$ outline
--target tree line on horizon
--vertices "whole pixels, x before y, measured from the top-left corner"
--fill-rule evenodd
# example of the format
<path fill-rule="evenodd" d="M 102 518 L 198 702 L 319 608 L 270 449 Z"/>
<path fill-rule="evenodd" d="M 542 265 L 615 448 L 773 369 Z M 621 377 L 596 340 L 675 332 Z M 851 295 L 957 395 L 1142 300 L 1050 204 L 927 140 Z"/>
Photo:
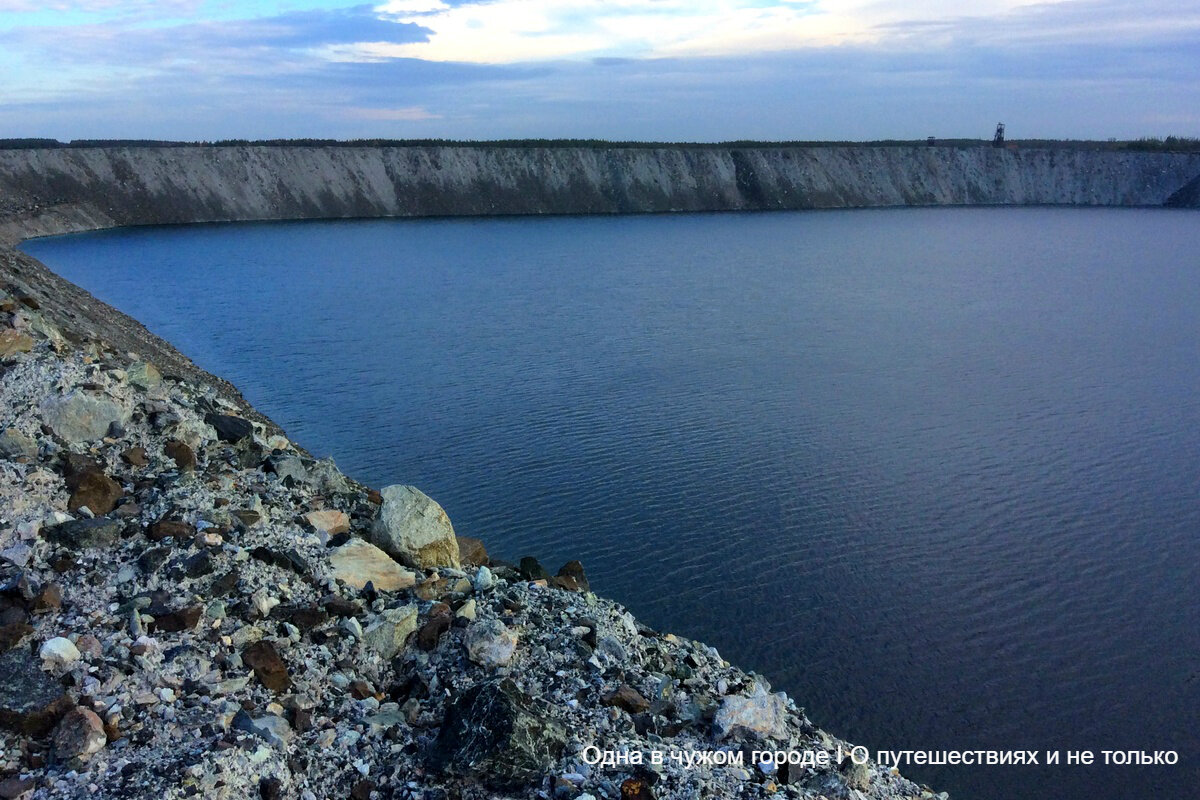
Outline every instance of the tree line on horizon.
<path fill-rule="evenodd" d="M 906 140 L 892 139 L 861 141 L 770 141 L 740 140 L 708 143 L 693 142 L 614 141 L 598 139 L 516 139 L 482 140 L 428 139 L 356 139 L 346 140 L 309 138 L 256 140 L 232 139 L 209 141 L 178 141 L 143 139 L 74 139 L 66 142 L 50 138 L 0 138 L 0 149 L 64 149 L 125 147 L 129 148 L 220 147 L 256 146 L 261 147 L 431 147 L 638 149 L 684 148 L 694 149 L 787 148 L 818 147 L 951 147 L 967 148 L 993 145 L 989 139 L 942 139 L 931 137 L 923 140 Z M 1145 137 L 1134 140 L 1062 140 L 1040 139 L 1008 140 L 1007 145 L 1040 149 L 1092 149 L 1149 152 L 1200 152 L 1200 138 L 1168 136 L 1164 138 Z"/>

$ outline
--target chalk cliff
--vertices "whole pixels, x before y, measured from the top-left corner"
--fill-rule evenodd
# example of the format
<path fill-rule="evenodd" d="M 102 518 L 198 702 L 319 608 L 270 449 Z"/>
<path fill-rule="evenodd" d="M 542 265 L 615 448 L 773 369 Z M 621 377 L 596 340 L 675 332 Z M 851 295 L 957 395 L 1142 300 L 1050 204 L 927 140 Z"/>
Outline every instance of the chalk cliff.
<path fill-rule="evenodd" d="M 911 205 L 1060 204 L 1127 206 L 1196 205 L 1200 154 L 1134 153 L 1078 149 L 999 150 L 988 147 L 840 147 L 723 149 L 706 147 L 642 148 L 400 147 L 200 146 L 193 147 L 0 150 L 0 240 L 124 225 L 274 219 L 495 214 L 604 213 L 829 208 Z"/>

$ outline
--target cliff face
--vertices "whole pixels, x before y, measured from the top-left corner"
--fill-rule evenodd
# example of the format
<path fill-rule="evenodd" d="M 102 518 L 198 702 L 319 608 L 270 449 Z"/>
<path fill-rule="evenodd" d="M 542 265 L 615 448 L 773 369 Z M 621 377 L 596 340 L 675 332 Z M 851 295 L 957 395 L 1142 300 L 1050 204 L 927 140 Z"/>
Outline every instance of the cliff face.
<path fill-rule="evenodd" d="M 494 214 L 599 213 L 827 208 L 910 205 L 1022 204 L 1136 205 L 1197 204 L 1196 191 L 1182 191 L 1200 176 L 1200 155 L 1064 150 L 1013 151 L 978 148 L 835 147 L 738 149 L 694 148 L 647 149 L 414 147 L 242 147 L 116 148 L 0 151 L 0 240 L 123 225 L 273 219 Z"/>

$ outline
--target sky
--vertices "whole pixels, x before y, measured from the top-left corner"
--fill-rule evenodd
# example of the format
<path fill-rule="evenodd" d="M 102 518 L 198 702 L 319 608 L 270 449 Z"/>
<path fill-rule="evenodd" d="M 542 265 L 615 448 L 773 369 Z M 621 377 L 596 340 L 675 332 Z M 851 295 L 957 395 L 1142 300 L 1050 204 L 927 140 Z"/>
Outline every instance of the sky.
<path fill-rule="evenodd" d="M 1009 138 L 1130 138 L 1173 135 L 1200 136 L 1200 0 L 556 0 L 389 0 L 380 4 L 349 4 L 335 0 L 0 0 L 0 137 L 208 139 L 237 138 L 584 138 L 671 141 L 989 138 L 997 122 L 1006 122 Z"/>

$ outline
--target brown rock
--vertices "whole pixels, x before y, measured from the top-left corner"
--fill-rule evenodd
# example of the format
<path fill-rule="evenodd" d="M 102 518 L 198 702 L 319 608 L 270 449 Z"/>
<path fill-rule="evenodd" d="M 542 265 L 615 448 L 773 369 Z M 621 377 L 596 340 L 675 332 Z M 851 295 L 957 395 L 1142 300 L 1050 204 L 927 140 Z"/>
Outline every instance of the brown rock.
<path fill-rule="evenodd" d="M 265 640 L 261 640 L 247 646 L 242 652 L 243 661 L 254 670 L 255 674 L 267 688 L 277 692 L 286 691 L 292 686 L 286 665 L 272 642 Z"/>
<path fill-rule="evenodd" d="M 140 446 L 127 448 L 121 455 L 122 460 L 128 465 L 138 467 L 144 467 L 149 463 L 145 448 Z"/>
<path fill-rule="evenodd" d="M 372 792 L 376 787 L 376 783 L 368 778 L 355 783 L 351 790 L 351 796 L 352 800 L 369 800 Z"/>
<path fill-rule="evenodd" d="M 51 583 L 44 586 L 32 602 L 31 610 L 35 613 L 60 610 L 62 607 L 63 599 L 61 587 L 57 584 Z"/>
<path fill-rule="evenodd" d="M 304 518 L 312 528 L 318 531 L 322 531 L 331 536 L 349 532 L 350 528 L 349 519 L 344 512 L 333 510 L 321 510 L 306 513 Z"/>
<path fill-rule="evenodd" d="M 4 358 L 20 352 L 29 352 L 33 346 L 33 340 L 29 335 L 11 328 L 0 331 L 0 358 Z"/>
<path fill-rule="evenodd" d="M 194 452 L 191 447 L 182 441 L 174 440 L 170 440 L 164 444 L 164 453 L 175 462 L 179 470 L 184 471 L 193 471 L 197 465 L 197 460 Z"/>
<path fill-rule="evenodd" d="M 655 800 L 654 795 L 648 783 L 640 778 L 629 778 L 624 781 L 621 786 L 621 800 Z"/>
<path fill-rule="evenodd" d="M 366 681 L 360 680 L 356 680 L 349 683 L 349 690 L 352 696 L 358 700 L 362 700 L 374 696 L 375 693 L 372 687 Z"/>
<path fill-rule="evenodd" d="M 84 634 L 77 639 L 76 646 L 82 655 L 97 658 L 102 655 L 102 644 L 96 637 L 90 634 Z"/>
<path fill-rule="evenodd" d="M 590 586 L 585 574 L 582 563 L 577 560 L 572 560 L 563 565 L 555 576 L 549 580 L 552 585 L 568 591 L 585 592 L 590 591 Z"/>
<path fill-rule="evenodd" d="M 251 510 L 235 510 L 231 512 L 234 517 L 238 519 L 242 526 L 249 529 L 261 521 L 262 516 L 259 512 Z"/>
<path fill-rule="evenodd" d="M 367 497 L 368 501 L 376 505 L 381 505 L 383 502 L 382 494 L 377 490 L 373 489 L 367 489 Z"/>
<path fill-rule="evenodd" d="M 204 610 L 199 604 L 179 610 L 173 611 L 163 615 L 155 617 L 155 630 L 165 632 L 176 632 L 195 629 Z"/>
<path fill-rule="evenodd" d="M 22 778 L 14 776 L 0 780 L 0 800 L 25 800 L 32 795 L 33 790 L 36 786 L 36 782 L 31 778 Z"/>
<path fill-rule="evenodd" d="M 489 565 L 489 557 L 483 542 L 478 538 L 462 536 L 456 536 L 458 544 L 461 564 L 465 567 L 469 566 L 474 567 Z"/>
<path fill-rule="evenodd" d="M 23 638 L 32 632 L 33 628 L 29 625 L 23 622 L 14 622 L 0 626 L 0 652 L 9 650 L 17 646 Z"/>
<path fill-rule="evenodd" d="M 57 760 L 64 761 L 75 758 L 86 759 L 103 748 L 107 742 L 103 723 L 93 711 L 85 708 L 76 708 L 64 716 L 58 726 L 54 736 L 54 753 Z"/>
<path fill-rule="evenodd" d="M 432 615 L 418 631 L 416 639 L 418 647 L 426 652 L 435 649 L 442 635 L 450 629 L 453 621 L 452 616 L 448 613 Z"/>
<path fill-rule="evenodd" d="M 414 592 L 420 599 L 431 601 L 438 600 L 446 595 L 449 590 L 449 583 L 445 578 L 439 578 L 425 581 L 415 588 Z"/>
<path fill-rule="evenodd" d="M 649 701 L 634 688 L 626 684 L 622 685 L 602 697 L 601 701 L 603 706 L 620 708 L 632 714 L 640 713 L 649 709 L 650 705 Z"/>
<path fill-rule="evenodd" d="M 147 537 L 154 541 L 161 541 L 168 538 L 174 538 L 181 541 L 189 540 L 195 536 L 196 530 L 192 524 L 181 521 L 164 519 L 153 523 L 147 532 Z"/>
<path fill-rule="evenodd" d="M 85 506 L 95 515 L 100 516 L 110 513 L 124 494 L 121 486 L 99 470 L 91 470 L 73 476 L 67 480 L 67 484 L 73 491 L 68 502 L 68 510 L 74 512 Z"/>

